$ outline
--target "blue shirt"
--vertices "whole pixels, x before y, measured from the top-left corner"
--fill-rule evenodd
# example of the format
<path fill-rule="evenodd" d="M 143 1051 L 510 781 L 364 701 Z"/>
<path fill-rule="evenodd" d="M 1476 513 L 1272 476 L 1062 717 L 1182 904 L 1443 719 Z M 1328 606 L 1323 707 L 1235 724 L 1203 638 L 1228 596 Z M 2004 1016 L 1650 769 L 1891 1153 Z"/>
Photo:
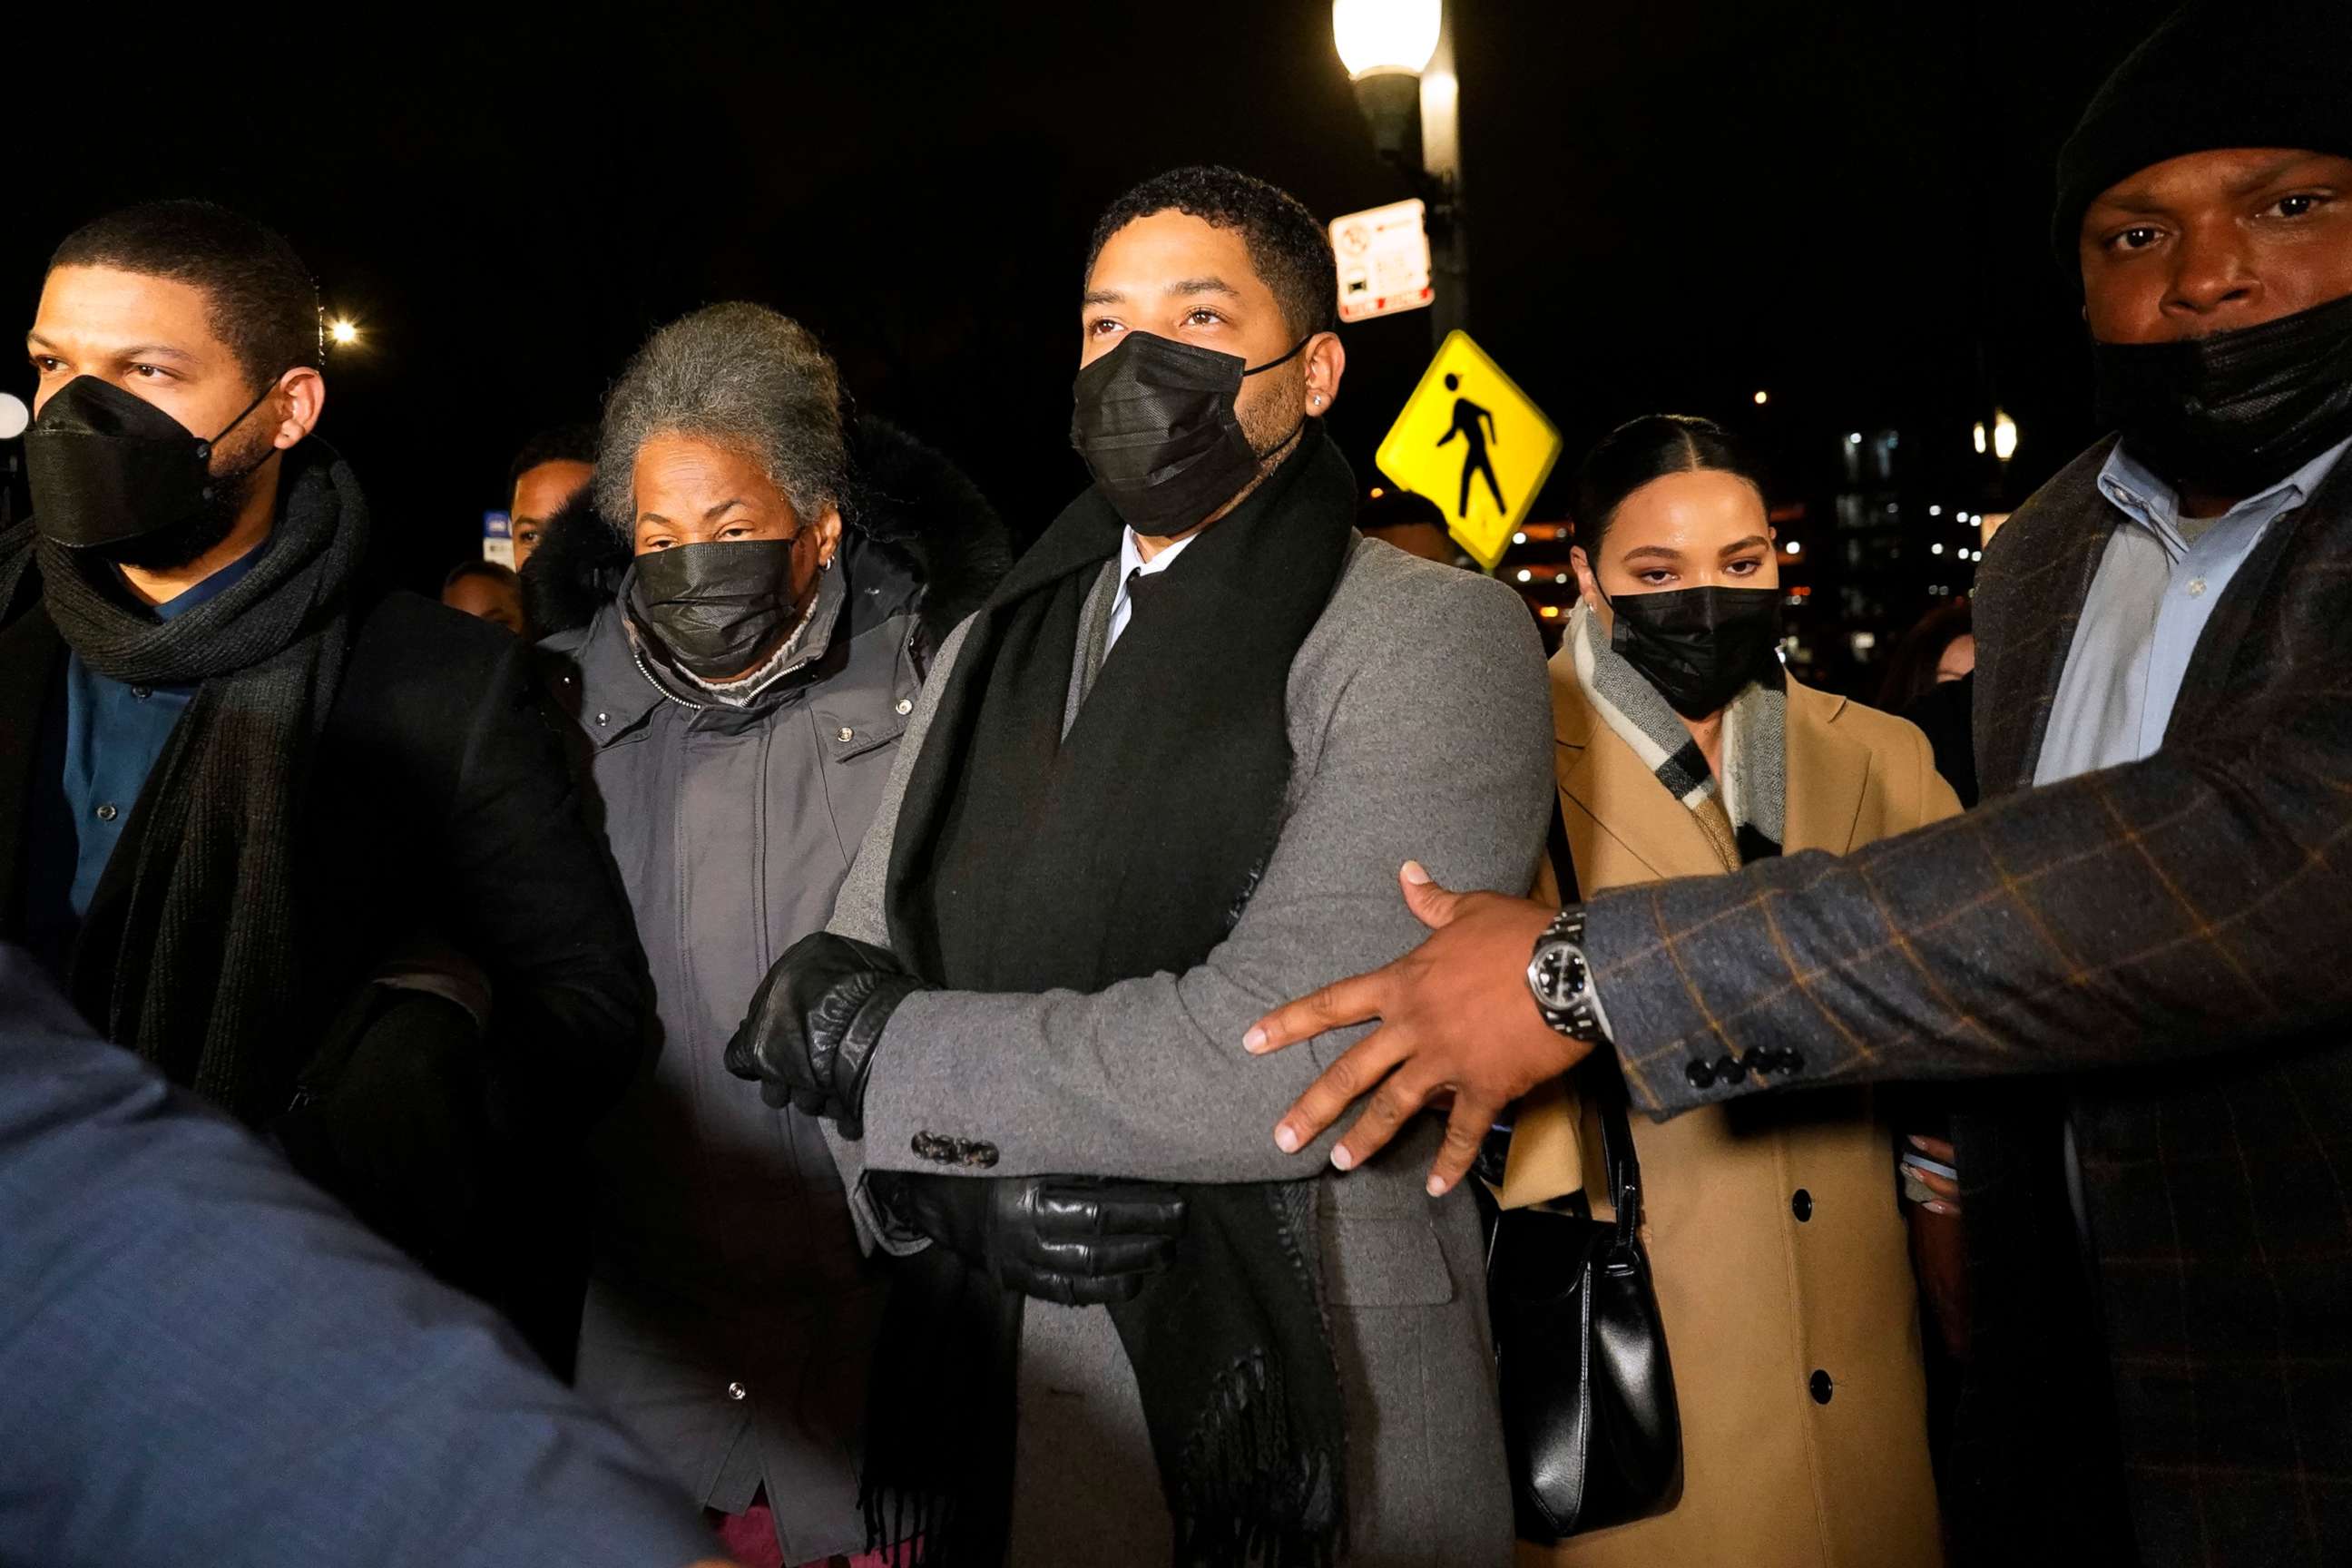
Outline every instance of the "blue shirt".
<path fill-rule="evenodd" d="M 70 838 L 69 860 L 61 843 L 47 855 L 36 845 L 31 868 L 32 929 L 36 949 L 58 968 L 87 914 L 105 868 L 150 773 L 194 696 L 195 687 L 135 687 L 110 679 L 69 651 L 64 676 L 61 731 L 45 737 L 46 752 L 58 760 L 59 793 L 47 814 Z M 266 542 L 173 598 L 151 608 L 157 620 L 168 621 L 226 592 L 247 574 L 267 548 Z M 58 707 L 52 703 L 47 727 L 58 727 Z"/>
<path fill-rule="evenodd" d="M 2213 610 L 2236 574 L 2278 517 L 2306 500 L 2343 456 L 2352 440 L 2331 448 L 2282 480 L 2210 520 L 2182 519 L 2175 490 L 2117 445 L 2097 478 L 2098 488 L 2126 520 L 2111 535 L 2085 602 L 2059 684 L 2033 778 L 2038 785 L 2147 757 L 2161 744 L 2185 672 Z"/>

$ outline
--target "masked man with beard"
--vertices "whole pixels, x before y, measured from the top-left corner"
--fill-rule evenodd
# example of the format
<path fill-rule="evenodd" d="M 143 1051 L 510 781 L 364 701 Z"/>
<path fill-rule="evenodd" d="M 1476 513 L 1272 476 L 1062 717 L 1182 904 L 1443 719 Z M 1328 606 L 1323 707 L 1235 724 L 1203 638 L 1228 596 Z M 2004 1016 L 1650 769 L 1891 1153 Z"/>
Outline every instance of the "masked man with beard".
<path fill-rule="evenodd" d="M 1242 1028 L 1291 986 L 1407 947 L 1417 930 L 1390 891 L 1394 862 L 1416 841 L 1473 886 L 1529 887 L 1543 844 L 1550 745 L 1538 639 L 1525 608 L 1502 586 L 1367 541 L 1354 530 L 1357 481 L 1321 428 L 1343 374 L 1333 260 L 1321 226 L 1294 197 L 1230 169 L 1187 168 L 1124 195 L 1097 224 L 1083 298 L 1073 437 L 1095 479 L 941 650 L 828 932 L 796 944 L 769 973 L 728 1057 L 767 1097 L 829 1118 L 868 1232 L 899 1257 L 877 1359 L 863 1479 L 873 1525 L 940 1563 L 1505 1563 L 1511 1516 L 1485 1319 L 1478 1226 L 1466 1193 L 1432 1198 L 1421 1174 L 1437 1131 L 1356 1173 L 1305 1176 L 1261 1134 L 1313 1067 L 1260 1073 L 1240 1050 Z M 973 1258 L 993 1187 L 1055 1173 L 1175 1184 L 1183 1209 L 1172 1258 L 1128 1299 L 1076 1307 L 1015 1296 Z"/>
<path fill-rule="evenodd" d="M 1494 1110 L 1598 1047 L 1613 1051 L 1633 1100 L 1661 1117 L 1761 1091 L 1899 1079 L 2003 1078 L 1995 1115 L 1957 1128 L 1976 1302 L 1948 1508 L 1959 1560 L 2285 1565 L 2352 1562 L 2352 10 L 2338 0 L 2196 0 L 2160 27 L 2104 85 L 2061 155 L 2053 239 L 2082 283 L 2104 417 L 2116 429 L 2023 504 L 1996 538 L 1978 578 L 1975 748 L 1985 806 L 1842 859 L 1795 855 L 1727 877 L 1601 894 L 1570 911 L 1409 883 L 1407 898 L 1437 932 L 1408 961 L 1281 1010 L 1250 1037 L 1267 1050 L 1376 1014 L 1385 1021 L 1281 1121 L 1279 1138 L 1301 1146 L 1378 1084 L 1340 1150 L 1360 1160 L 1438 1086 L 1454 1089 L 1456 1137 L 1437 1178 L 1457 1179 Z M 1810 1373 L 1815 1399 L 1837 1399 L 1837 1365 Z M 1703 657 L 1707 628 L 1691 625 L 1683 657 Z"/>
<path fill-rule="evenodd" d="M 625 912 L 583 819 L 521 642 L 416 595 L 359 590 L 369 518 L 351 469 L 311 435 L 325 402 L 316 291 L 299 257 L 271 230 L 208 203 L 172 202 L 122 210 L 79 229 L 54 255 L 27 342 L 37 416 L 25 441 L 35 514 L 0 542 L 0 937 L 26 943 L 100 1033 L 285 1145 L 301 1168 L 432 1267 L 499 1297 L 502 1247 L 486 1230 L 494 1163 L 574 1132 L 620 1091 L 641 1049 L 639 969 Z"/>

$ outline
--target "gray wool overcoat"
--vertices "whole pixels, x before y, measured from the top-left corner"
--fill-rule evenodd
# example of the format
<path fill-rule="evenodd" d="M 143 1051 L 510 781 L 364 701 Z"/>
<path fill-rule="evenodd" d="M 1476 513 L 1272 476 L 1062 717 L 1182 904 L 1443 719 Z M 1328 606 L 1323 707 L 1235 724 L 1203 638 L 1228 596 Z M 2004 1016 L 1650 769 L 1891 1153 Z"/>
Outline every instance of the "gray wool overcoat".
<path fill-rule="evenodd" d="M 919 992 L 898 1006 L 871 1062 L 862 1142 L 833 1142 L 868 1242 L 881 1235 L 861 1189 L 864 1170 L 1123 1175 L 1197 1184 L 1314 1178 L 1322 1279 L 1349 1417 L 1350 1565 L 1475 1567 L 1511 1560 L 1512 1526 L 1486 1310 L 1479 1226 L 1466 1189 L 1433 1201 L 1424 1185 L 1443 1124 L 1426 1117 L 1361 1169 L 1340 1174 L 1327 1161 L 1333 1137 L 1287 1156 L 1271 1140 L 1276 1118 L 1360 1030 L 1258 1059 L 1242 1050 L 1242 1034 L 1272 1005 L 1403 954 L 1426 934 L 1399 896 L 1399 867 L 1416 858 L 1445 886 L 1526 891 L 1546 839 L 1552 757 L 1549 690 L 1538 638 L 1524 605 L 1503 584 L 1358 538 L 1330 602 L 1292 663 L 1286 704 L 1294 765 L 1277 848 L 1232 933 L 1197 969 L 1123 981 L 1094 994 Z M 1029 1302 L 1023 1330 L 1012 1563 L 1114 1563 L 1141 1568 L 1170 1561 L 1172 1535 L 1131 1373 L 1106 1310 Z M 898 752 L 878 815 L 844 887 L 830 930 L 887 947 L 886 882 L 902 795 L 965 634 L 947 641 Z M 994 1149 L 987 1172 L 936 1164 L 915 1151 L 947 1140 Z M 1096 586 L 1092 614 L 1110 591 L 1113 564 Z"/>

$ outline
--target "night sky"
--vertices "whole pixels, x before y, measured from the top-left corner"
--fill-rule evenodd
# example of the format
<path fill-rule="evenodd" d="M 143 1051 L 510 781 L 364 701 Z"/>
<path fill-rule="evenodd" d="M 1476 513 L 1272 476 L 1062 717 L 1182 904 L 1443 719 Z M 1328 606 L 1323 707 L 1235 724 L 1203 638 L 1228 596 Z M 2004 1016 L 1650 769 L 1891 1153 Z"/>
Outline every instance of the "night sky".
<path fill-rule="evenodd" d="M 1097 209 L 1132 182 L 1181 162 L 1224 161 L 1287 186 L 1323 217 L 1412 194 L 1374 154 L 1318 0 L 1192 0 L 1183 5 L 677 4 L 432 13 L 406 6 L 276 14 L 265 33 L 211 8 L 182 37 L 110 6 L 43 7 L 89 20 L 0 24 L 16 53 L 10 174 L 0 200 L 0 283 L 27 322 L 47 250 L 79 221 L 135 198 L 201 194 L 248 209 L 282 229 L 319 273 L 329 307 L 364 324 L 364 347 L 331 357 L 324 436 L 352 459 L 373 504 L 385 570 L 417 587 L 478 547 L 480 511 L 502 504 L 506 462 L 535 426 L 593 416 L 604 387 L 650 328 L 704 301 L 765 300 L 817 330 L 865 408 L 897 420 L 959 459 L 1026 538 L 1084 481 L 1066 442 L 1084 238 Z M 2078 298 L 2047 254 L 2052 156 L 2094 84 L 2164 9 L 2159 0 L 2043 2 L 1455 0 L 1475 334 L 1562 427 L 1570 446 L 1543 510 L 1557 516 L 1575 452 L 1615 421 L 1654 408 L 1716 415 L 1751 429 L 1792 470 L 1849 427 L 1901 426 L 1907 440 L 1958 452 L 1997 399 L 2025 431 L 2008 484 L 2021 494 L 2092 437 Z M 1350 368 L 1330 426 L 1360 471 L 1431 350 L 1425 313 L 1346 328 Z"/>

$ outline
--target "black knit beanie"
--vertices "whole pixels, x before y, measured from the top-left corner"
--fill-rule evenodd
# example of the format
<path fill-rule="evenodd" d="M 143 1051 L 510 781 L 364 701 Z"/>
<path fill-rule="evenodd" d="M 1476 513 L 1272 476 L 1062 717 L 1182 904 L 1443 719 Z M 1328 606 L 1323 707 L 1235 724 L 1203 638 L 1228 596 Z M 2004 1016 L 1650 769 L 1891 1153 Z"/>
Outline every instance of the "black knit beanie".
<path fill-rule="evenodd" d="M 2191 0 L 2160 25 L 2105 81 L 2059 155 L 2051 243 L 2063 268 L 2075 270 L 2080 224 L 2089 205 L 2104 191 L 2143 168 L 2188 153 L 2227 148 L 2284 148 L 2352 156 L 2352 0 Z"/>

